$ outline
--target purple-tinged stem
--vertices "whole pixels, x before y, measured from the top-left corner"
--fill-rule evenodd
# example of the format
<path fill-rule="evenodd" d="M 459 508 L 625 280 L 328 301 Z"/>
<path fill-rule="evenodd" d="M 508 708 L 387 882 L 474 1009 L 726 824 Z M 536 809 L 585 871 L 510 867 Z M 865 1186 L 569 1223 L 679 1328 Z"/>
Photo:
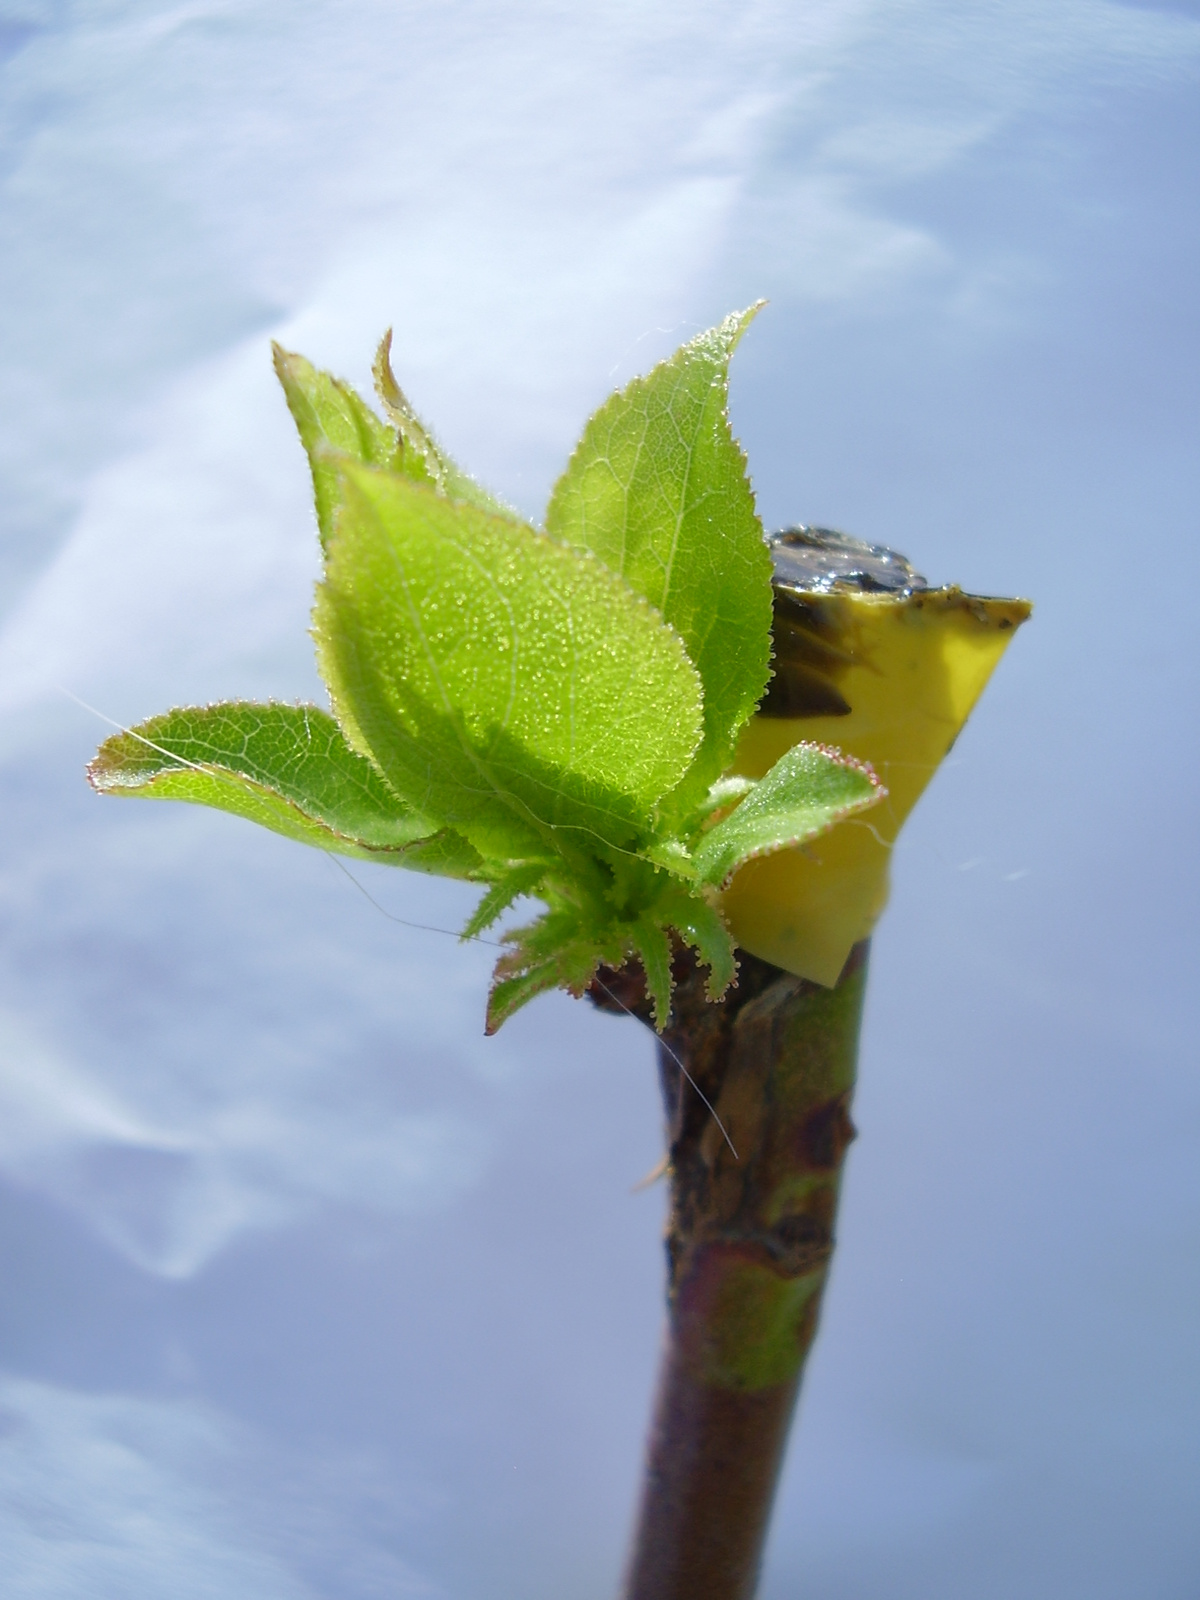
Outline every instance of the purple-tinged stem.
<path fill-rule="evenodd" d="M 667 1233 L 668 1324 L 640 1511 L 624 1592 L 625 1600 L 750 1600 L 754 1596 L 770 1513 L 804 1361 L 813 1340 L 833 1245 L 833 1232 L 843 1156 L 855 1133 L 849 1116 L 869 947 L 857 945 L 835 989 L 824 989 L 743 954 L 738 987 L 718 1006 L 705 1001 L 702 974 L 685 961 L 659 1063 L 670 1138 L 671 1207 Z M 628 1009 L 644 1013 L 636 970 L 601 976 Z M 677 1056 L 715 1109 L 720 1125 L 674 1060 Z M 597 989 L 596 1002 L 612 1009 L 611 1000 Z"/>

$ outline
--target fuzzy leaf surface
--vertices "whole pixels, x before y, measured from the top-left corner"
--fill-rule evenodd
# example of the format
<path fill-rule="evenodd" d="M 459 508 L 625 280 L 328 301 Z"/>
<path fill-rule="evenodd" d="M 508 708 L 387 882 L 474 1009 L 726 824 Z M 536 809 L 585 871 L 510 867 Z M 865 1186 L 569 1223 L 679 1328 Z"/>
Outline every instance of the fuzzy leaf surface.
<path fill-rule="evenodd" d="M 656 1029 L 661 1034 L 669 1018 L 672 989 L 671 956 L 670 942 L 664 929 L 651 917 L 641 917 L 632 932 L 633 944 L 643 964 L 648 994 L 651 1000 Z"/>
<path fill-rule="evenodd" d="M 768 678 L 771 617 L 771 564 L 746 473 L 745 458 L 730 429 L 727 412 L 728 360 L 757 308 L 731 316 L 612 397 L 592 416 L 546 511 L 547 528 L 555 536 L 593 551 L 653 604 L 680 633 L 704 684 L 705 735 L 683 798 L 693 804 L 727 765 L 736 733 L 760 700 Z"/>
<path fill-rule="evenodd" d="M 313 482 L 315 507 L 322 546 L 326 548 L 332 533 L 340 492 L 337 456 L 344 455 L 360 462 L 403 470 L 402 454 L 395 430 L 387 426 L 349 384 L 315 367 L 302 356 L 288 352 L 275 343 L 273 351 L 275 369 L 309 461 Z"/>
<path fill-rule="evenodd" d="M 643 829 L 656 801 L 680 780 L 700 739 L 701 685 L 679 639 L 653 609 L 588 553 L 567 547 L 525 525 L 447 499 L 397 476 L 345 464 L 342 510 L 313 619 L 319 662 L 342 724 L 413 808 L 464 834 L 491 861 L 546 858 L 593 850 L 597 843 L 622 847 Z"/>
<path fill-rule="evenodd" d="M 235 702 L 204 707 L 176 709 L 107 739 L 89 768 L 89 779 L 98 791 L 150 798 L 189 801 L 233 813 L 298 841 L 337 853 L 460 876 L 471 876 L 482 863 L 465 840 L 448 838 L 398 799 L 372 764 L 348 746 L 334 718 L 315 707 Z"/>
<path fill-rule="evenodd" d="M 539 995 L 559 986 L 560 976 L 557 964 L 547 960 L 538 967 L 520 971 L 514 976 L 495 976 L 491 987 L 487 1005 L 485 1034 L 491 1036 L 519 1010 Z"/>
<path fill-rule="evenodd" d="M 670 909 L 670 926 L 695 949 L 702 963 L 709 967 L 709 979 L 706 986 L 710 1000 L 718 1000 L 736 977 L 737 967 L 734 941 L 723 919 L 717 911 L 698 895 L 679 893 Z"/>
<path fill-rule="evenodd" d="M 519 865 L 496 878 L 465 925 L 460 936 L 465 941 L 482 934 L 520 897 L 537 893 L 546 870 L 541 862 Z"/>
<path fill-rule="evenodd" d="M 459 467 L 440 445 L 418 415 L 396 381 L 391 364 L 392 333 L 389 328 L 378 348 L 373 366 L 373 373 L 377 394 L 397 433 L 403 459 L 398 469 L 413 482 L 424 482 L 449 498 L 463 501 L 498 515 L 515 518 L 515 513 Z"/>
<path fill-rule="evenodd" d="M 834 750 L 812 743 L 800 743 L 789 749 L 732 812 L 705 834 L 693 852 L 693 863 L 701 880 L 715 887 L 723 886 L 744 861 L 811 840 L 841 821 L 878 803 L 887 793 L 870 767 Z"/>

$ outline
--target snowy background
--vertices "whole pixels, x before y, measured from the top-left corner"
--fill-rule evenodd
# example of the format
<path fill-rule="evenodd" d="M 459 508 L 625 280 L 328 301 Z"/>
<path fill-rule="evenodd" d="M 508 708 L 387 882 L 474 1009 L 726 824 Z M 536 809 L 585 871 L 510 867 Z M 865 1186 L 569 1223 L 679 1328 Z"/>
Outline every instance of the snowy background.
<path fill-rule="evenodd" d="M 1200 1591 L 1200 1069 L 1197 1065 L 1197 297 L 1200 5 L 1089 0 L 602 0 L 0 0 L 0 284 L 3 543 L 0 547 L 0 1546 L 11 1600 L 604 1600 L 614 1593 L 632 1507 L 660 1324 L 662 1190 L 629 1193 L 660 1150 L 650 1043 L 635 1027 L 551 996 L 486 1042 L 480 1028 L 490 953 L 388 918 L 453 929 L 472 897 L 460 887 L 356 866 L 378 909 L 333 862 L 220 814 L 95 799 L 81 776 L 104 722 L 225 695 L 317 697 L 305 626 L 316 557 L 305 468 L 268 363 L 271 336 L 364 384 L 375 339 L 392 323 L 399 378 L 459 458 L 535 518 L 585 416 L 607 391 L 734 307 L 771 297 L 735 362 L 733 408 L 767 522 L 818 520 L 903 549 L 933 580 L 1036 598 L 1037 610 L 904 837 L 875 963 L 837 1265 L 776 1517 L 763 1600 L 1189 1600 Z"/>

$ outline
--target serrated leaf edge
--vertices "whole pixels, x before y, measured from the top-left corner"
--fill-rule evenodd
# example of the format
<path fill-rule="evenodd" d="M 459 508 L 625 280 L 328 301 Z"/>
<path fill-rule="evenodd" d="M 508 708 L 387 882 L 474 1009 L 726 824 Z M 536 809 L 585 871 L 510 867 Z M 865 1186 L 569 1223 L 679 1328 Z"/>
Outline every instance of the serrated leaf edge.
<path fill-rule="evenodd" d="M 720 891 L 725 889 L 739 870 L 750 861 L 763 858 L 823 837 L 842 822 L 878 805 L 888 796 L 888 790 L 870 764 L 835 747 L 814 741 L 797 741 L 785 754 L 800 748 L 816 750 L 835 761 L 841 767 L 857 771 L 871 783 L 872 793 L 858 801 L 851 802 L 833 813 L 826 822 L 812 831 L 781 837 L 778 842 L 753 848 L 740 857 L 724 877 L 719 880 L 700 878 L 709 888 Z M 742 803 L 756 792 L 757 784 L 720 821 L 732 820 Z"/>

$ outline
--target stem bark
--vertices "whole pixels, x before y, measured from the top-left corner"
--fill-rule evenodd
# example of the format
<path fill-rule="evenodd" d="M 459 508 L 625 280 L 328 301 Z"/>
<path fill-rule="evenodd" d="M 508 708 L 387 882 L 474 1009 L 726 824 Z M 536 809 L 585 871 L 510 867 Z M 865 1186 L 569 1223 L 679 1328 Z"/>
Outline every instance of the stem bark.
<path fill-rule="evenodd" d="M 866 941 L 855 948 L 835 989 L 822 988 L 741 953 L 738 986 L 717 1006 L 704 999 L 702 973 L 681 957 L 672 1019 L 660 1048 L 660 1072 L 668 1127 L 671 1197 L 667 1235 L 668 1323 L 640 1510 L 624 1590 L 625 1600 L 750 1600 L 755 1592 L 770 1513 L 805 1358 L 813 1340 L 833 1246 L 833 1231 L 844 1152 L 855 1135 L 850 1113 L 868 954 Z M 593 993 L 645 1016 L 637 973 L 624 969 L 603 979 L 611 994 Z"/>

